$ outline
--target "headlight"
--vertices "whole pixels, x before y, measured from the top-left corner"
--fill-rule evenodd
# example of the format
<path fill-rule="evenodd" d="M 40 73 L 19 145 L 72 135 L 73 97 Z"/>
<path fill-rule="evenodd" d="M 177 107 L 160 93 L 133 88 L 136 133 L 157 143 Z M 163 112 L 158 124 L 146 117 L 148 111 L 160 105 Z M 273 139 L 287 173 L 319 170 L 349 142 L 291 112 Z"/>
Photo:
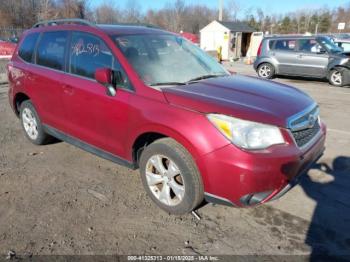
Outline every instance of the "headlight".
<path fill-rule="evenodd" d="M 225 136 L 237 146 L 246 149 L 263 149 L 267 148 L 272 145 L 278 144 L 282 144 L 285 142 L 283 137 L 278 127 L 239 119 L 232 117 L 224 115 L 216 114 L 208 114 L 207 117 L 221 133 Z"/>

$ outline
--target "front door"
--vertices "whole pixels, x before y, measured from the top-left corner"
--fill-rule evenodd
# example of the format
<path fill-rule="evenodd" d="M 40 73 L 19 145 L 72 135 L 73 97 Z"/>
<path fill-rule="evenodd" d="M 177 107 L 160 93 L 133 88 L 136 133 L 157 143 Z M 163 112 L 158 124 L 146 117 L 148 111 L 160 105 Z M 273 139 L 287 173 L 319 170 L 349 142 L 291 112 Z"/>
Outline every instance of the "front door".
<path fill-rule="evenodd" d="M 110 50 L 102 40 L 90 34 L 81 32 L 73 32 L 68 55 L 69 59 L 68 72 L 64 80 L 65 83 L 64 88 L 63 99 L 69 124 L 69 135 L 93 146 L 119 156 L 124 156 L 124 143 L 127 131 L 129 111 L 128 101 L 133 92 L 128 88 L 129 84 L 125 81 L 125 86 L 118 86 L 116 96 L 112 97 L 106 94 L 106 88 L 95 81 L 94 76 L 96 69 L 101 68 L 108 68 L 123 71 Z M 125 79 L 127 77 L 122 73 Z"/>
<path fill-rule="evenodd" d="M 324 49 L 324 52 L 320 52 L 322 46 L 314 39 L 300 39 L 298 42 L 298 47 L 300 64 L 299 69 L 298 75 L 312 77 L 317 77 L 317 78 L 326 76 L 327 68 L 329 61 L 329 54 Z"/>

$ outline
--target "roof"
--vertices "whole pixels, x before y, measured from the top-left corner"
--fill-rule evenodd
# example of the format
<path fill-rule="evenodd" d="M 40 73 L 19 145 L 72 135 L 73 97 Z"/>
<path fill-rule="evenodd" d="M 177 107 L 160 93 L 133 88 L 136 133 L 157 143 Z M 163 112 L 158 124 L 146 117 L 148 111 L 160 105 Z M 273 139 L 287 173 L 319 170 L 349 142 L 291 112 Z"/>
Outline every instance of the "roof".
<path fill-rule="evenodd" d="M 242 22 L 238 22 L 224 21 L 216 21 L 225 27 L 229 29 L 234 32 L 255 32 L 256 30 L 251 27 L 246 23 Z"/>
<path fill-rule="evenodd" d="M 310 39 L 323 38 L 327 38 L 327 36 L 317 35 L 306 36 L 304 35 L 268 35 L 264 37 L 267 39 L 282 39 L 280 40 L 289 39 Z"/>
<path fill-rule="evenodd" d="M 73 30 L 77 28 L 81 28 L 83 27 L 93 29 L 97 29 L 101 30 L 110 35 L 117 34 L 149 34 L 163 33 L 167 32 L 163 29 L 154 25 L 149 24 L 137 23 L 122 23 L 110 25 L 100 24 L 96 24 L 86 20 L 80 19 L 56 19 L 52 20 L 40 21 L 31 28 L 38 31 L 43 30 L 47 31 L 59 29 Z"/>

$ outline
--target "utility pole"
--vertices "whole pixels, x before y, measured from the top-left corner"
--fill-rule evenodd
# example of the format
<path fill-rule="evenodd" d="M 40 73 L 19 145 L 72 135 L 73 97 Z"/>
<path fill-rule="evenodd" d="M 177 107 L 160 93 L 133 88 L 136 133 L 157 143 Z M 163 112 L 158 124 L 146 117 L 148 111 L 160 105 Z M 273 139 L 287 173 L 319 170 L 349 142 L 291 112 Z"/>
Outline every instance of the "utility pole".
<path fill-rule="evenodd" d="M 223 19 L 223 0 L 219 0 L 219 21 L 222 21 Z"/>

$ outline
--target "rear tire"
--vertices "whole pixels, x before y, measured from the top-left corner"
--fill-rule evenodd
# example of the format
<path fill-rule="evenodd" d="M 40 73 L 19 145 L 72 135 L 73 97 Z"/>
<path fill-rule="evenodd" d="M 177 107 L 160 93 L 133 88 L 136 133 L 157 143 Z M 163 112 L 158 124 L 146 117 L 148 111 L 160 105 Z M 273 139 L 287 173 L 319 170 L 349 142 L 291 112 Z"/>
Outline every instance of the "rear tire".
<path fill-rule="evenodd" d="M 330 71 L 329 79 L 329 82 L 331 85 L 340 87 L 344 86 L 344 78 L 343 73 L 345 69 L 341 68 L 337 68 Z"/>
<path fill-rule="evenodd" d="M 268 79 L 272 79 L 275 75 L 275 69 L 273 65 L 269 63 L 263 63 L 258 67 L 257 72 L 259 77 L 261 78 Z"/>
<path fill-rule="evenodd" d="M 39 145 L 47 144 L 52 137 L 45 133 L 40 119 L 31 101 L 29 100 L 25 100 L 27 101 L 22 102 L 20 106 L 20 118 L 22 127 L 27 138 L 34 144 Z"/>
<path fill-rule="evenodd" d="M 142 182 L 145 189 L 150 198 L 162 209 L 169 213 L 177 215 L 182 215 L 192 211 L 203 201 L 204 195 L 202 180 L 199 172 L 191 156 L 184 147 L 171 138 L 162 138 L 154 142 L 145 148 L 141 155 L 140 162 L 140 170 Z"/>

